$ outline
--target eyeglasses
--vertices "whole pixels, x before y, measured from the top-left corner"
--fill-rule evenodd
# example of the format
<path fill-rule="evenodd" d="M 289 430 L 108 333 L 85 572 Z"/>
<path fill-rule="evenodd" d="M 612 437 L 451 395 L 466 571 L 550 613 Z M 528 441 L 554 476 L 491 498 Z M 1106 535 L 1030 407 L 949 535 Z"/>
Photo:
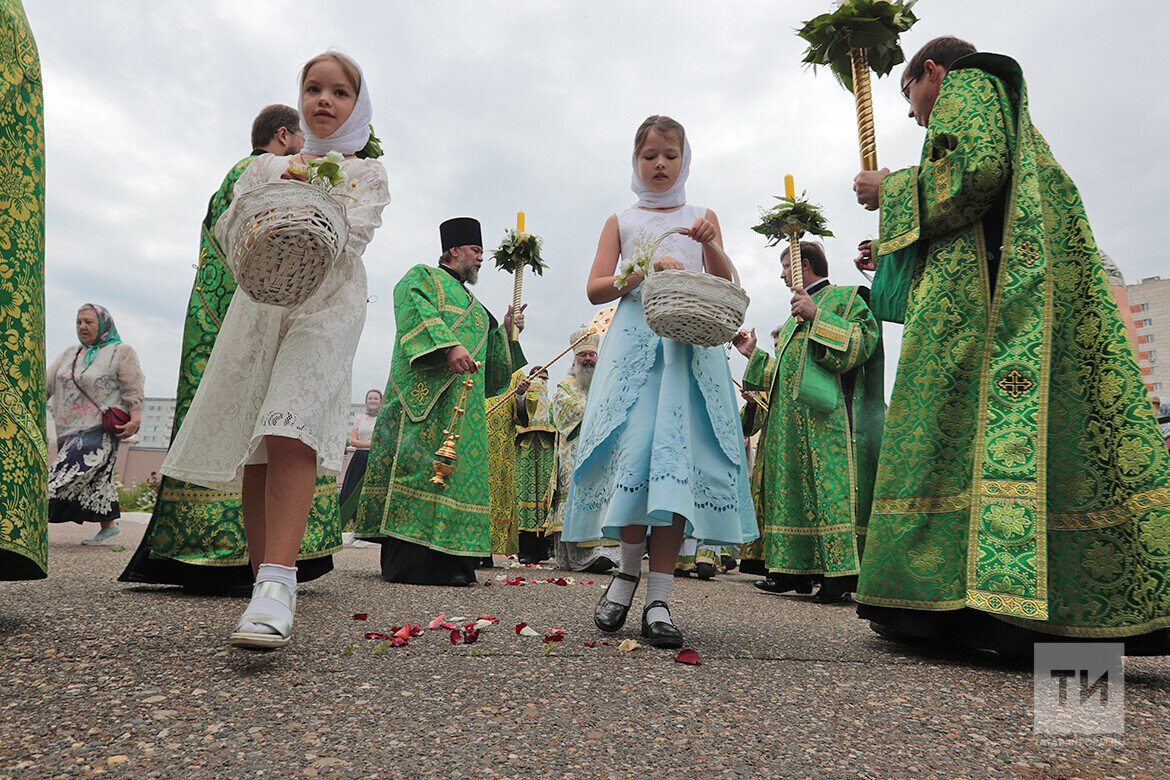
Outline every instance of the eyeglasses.
<path fill-rule="evenodd" d="M 909 87 L 920 78 L 922 74 L 919 75 L 908 81 L 902 86 L 900 91 L 907 102 L 910 102 Z"/>

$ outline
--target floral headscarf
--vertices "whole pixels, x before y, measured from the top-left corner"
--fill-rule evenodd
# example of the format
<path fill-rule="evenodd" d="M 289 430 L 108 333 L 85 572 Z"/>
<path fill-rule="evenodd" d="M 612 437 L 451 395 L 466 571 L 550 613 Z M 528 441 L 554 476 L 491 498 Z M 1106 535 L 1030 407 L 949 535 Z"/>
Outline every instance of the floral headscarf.
<path fill-rule="evenodd" d="M 111 316 L 102 306 L 86 302 L 78 311 L 89 308 L 94 311 L 98 319 L 98 336 L 92 345 L 83 345 L 87 347 L 83 361 L 83 366 L 89 366 L 97 355 L 101 347 L 107 344 L 122 342 Z"/>

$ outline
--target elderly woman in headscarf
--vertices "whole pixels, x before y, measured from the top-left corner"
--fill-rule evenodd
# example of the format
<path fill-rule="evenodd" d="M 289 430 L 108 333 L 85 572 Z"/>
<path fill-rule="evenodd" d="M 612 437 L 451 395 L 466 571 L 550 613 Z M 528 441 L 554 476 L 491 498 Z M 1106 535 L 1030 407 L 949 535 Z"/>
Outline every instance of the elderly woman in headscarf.
<path fill-rule="evenodd" d="M 49 367 L 47 375 L 47 392 L 53 403 L 58 452 L 49 474 L 49 522 L 99 522 L 101 527 L 95 536 L 82 542 L 86 544 L 101 544 L 120 532 L 117 523 L 120 511 L 114 473 L 119 440 L 133 436 L 140 427 L 144 392 L 144 379 L 135 350 L 122 342 L 110 314 L 100 305 L 87 303 L 77 312 L 76 327 L 80 344 L 66 349 Z M 128 413 L 110 432 L 103 428 L 103 413 L 112 408 Z"/>

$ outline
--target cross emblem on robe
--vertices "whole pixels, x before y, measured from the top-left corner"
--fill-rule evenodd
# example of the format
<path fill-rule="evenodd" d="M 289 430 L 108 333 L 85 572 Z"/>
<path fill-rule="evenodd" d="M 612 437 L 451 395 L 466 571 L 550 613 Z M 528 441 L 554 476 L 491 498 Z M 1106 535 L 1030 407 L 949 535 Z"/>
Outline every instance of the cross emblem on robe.
<path fill-rule="evenodd" d="M 1035 385 L 1032 380 L 1020 373 L 1018 369 L 1013 368 L 1010 372 L 997 381 L 997 386 L 1002 390 L 1011 396 L 1013 400 L 1017 400 L 1023 395 L 1031 390 Z"/>

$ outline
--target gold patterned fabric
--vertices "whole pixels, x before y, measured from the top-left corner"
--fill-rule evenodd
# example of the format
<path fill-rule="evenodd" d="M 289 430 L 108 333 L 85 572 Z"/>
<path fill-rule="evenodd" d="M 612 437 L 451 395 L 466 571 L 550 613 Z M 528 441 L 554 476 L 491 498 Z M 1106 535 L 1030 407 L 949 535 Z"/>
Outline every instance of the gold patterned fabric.
<path fill-rule="evenodd" d="M 858 575 L 861 560 L 859 547 L 868 519 L 880 432 L 884 417 L 883 360 L 880 328 L 857 287 L 825 285 L 811 293 L 818 310 L 812 323 L 800 324 L 790 317 L 782 327 L 775 358 L 758 348 L 750 360 L 743 379 L 746 390 L 766 391 L 770 405 L 760 442 L 753 471 L 753 497 L 762 528 L 762 556 L 769 572 L 836 577 Z M 797 401 L 802 372 L 809 358 L 834 378 L 836 407 L 824 413 Z M 748 433 L 754 433 L 758 421 L 753 419 Z M 744 557 L 759 555 L 753 548 Z M 750 413 L 763 412 L 756 406 Z"/>
<path fill-rule="evenodd" d="M 45 156 L 41 70 L 37 49 L 20 0 L 0 0 L 0 239 L 0 580 L 41 579 L 47 575 L 47 478 L 44 288 L 44 238 Z"/>
<path fill-rule="evenodd" d="M 486 407 L 493 410 L 487 416 L 488 445 L 491 553 L 501 555 L 516 555 L 519 550 L 515 475 L 515 448 L 516 408 L 514 392 L 519 382 L 525 375 L 521 369 L 513 373 L 507 388 L 501 394 L 486 399 Z"/>
<path fill-rule="evenodd" d="M 1170 459 L 1159 433 L 1077 190 L 1029 120 L 1025 86 L 1018 64 L 1004 56 L 980 54 L 961 59 L 947 72 L 931 117 L 920 165 L 887 176 L 881 187 L 881 234 L 875 256 L 912 247 L 918 257 L 907 305 L 901 358 L 884 434 L 858 601 L 879 607 L 932 611 L 974 608 L 1042 633 L 1084 637 L 1132 637 L 1170 626 Z"/>
<path fill-rule="evenodd" d="M 394 298 L 397 331 L 390 376 L 373 437 L 356 527 L 357 537 L 377 540 L 396 539 L 453 556 L 482 557 L 491 551 L 488 477 L 489 465 L 485 397 L 500 393 L 524 358 L 518 342 L 509 342 L 502 328 L 467 288 L 443 269 L 416 264 L 395 287 Z M 472 377 L 459 430 L 456 465 L 442 489 L 431 482 L 433 461 L 461 396 L 463 376 L 451 373 L 446 360 L 447 351 L 460 344 L 483 366 Z"/>

